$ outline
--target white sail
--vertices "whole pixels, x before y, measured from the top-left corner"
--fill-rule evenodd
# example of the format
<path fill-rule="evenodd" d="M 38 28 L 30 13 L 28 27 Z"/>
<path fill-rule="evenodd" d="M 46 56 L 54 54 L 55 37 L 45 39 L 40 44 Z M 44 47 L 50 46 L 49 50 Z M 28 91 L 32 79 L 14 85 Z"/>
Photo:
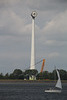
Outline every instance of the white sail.
<path fill-rule="evenodd" d="M 58 80 L 55 87 L 57 87 L 61 89 L 62 89 L 62 87 L 60 77 L 58 70 L 56 70 L 58 76 Z"/>
<path fill-rule="evenodd" d="M 58 76 L 58 80 L 55 87 L 59 88 L 60 89 L 53 88 L 55 89 L 50 89 L 52 88 L 45 90 L 45 92 L 50 93 L 61 93 L 63 91 L 61 90 L 62 88 L 60 77 L 59 72 L 60 71 L 56 70 Z"/>

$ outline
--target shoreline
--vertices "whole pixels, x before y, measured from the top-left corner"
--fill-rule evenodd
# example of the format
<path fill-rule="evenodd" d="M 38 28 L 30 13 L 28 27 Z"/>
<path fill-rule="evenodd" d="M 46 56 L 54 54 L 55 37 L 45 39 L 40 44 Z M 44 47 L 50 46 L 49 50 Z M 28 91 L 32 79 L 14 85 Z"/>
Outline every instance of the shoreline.
<path fill-rule="evenodd" d="M 20 83 L 18 82 L 23 83 L 55 83 L 57 81 L 51 80 L 17 80 L 19 79 L 12 80 L 6 79 L 2 79 L 1 78 L 0 83 Z M 63 80 L 60 82 L 64 83 L 67 83 L 67 80 Z"/>

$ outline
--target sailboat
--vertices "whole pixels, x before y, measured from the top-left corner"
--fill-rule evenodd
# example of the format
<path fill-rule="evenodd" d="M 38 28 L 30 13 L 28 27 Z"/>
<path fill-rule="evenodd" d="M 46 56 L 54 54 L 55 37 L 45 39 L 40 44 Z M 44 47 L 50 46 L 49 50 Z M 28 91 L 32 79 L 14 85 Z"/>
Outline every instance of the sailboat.
<path fill-rule="evenodd" d="M 45 92 L 52 93 L 61 93 L 62 91 L 62 86 L 60 76 L 59 71 L 56 69 L 57 74 L 58 78 L 57 82 L 54 88 L 52 90 L 52 88 L 45 90 Z"/>

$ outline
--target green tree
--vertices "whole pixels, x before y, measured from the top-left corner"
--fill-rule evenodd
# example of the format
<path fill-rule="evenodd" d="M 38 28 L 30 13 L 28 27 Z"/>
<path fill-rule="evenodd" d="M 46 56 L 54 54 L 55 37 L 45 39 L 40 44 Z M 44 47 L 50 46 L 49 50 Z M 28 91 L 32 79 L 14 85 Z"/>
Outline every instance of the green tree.
<path fill-rule="evenodd" d="M 7 72 L 4 77 L 5 79 L 9 79 L 9 74 Z"/>
<path fill-rule="evenodd" d="M 25 79 L 29 79 L 29 76 L 34 75 L 35 77 L 38 73 L 38 71 L 36 69 L 30 70 L 31 69 L 27 70 L 24 72 L 24 77 Z"/>
<path fill-rule="evenodd" d="M 37 75 L 37 79 L 41 79 L 39 80 L 45 79 L 49 79 L 49 75 L 48 71 L 43 71 L 45 72 L 41 72 Z"/>
<path fill-rule="evenodd" d="M 48 71 L 44 71 L 43 74 L 43 79 L 49 79 L 49 72 Z"/>
<path fill-rule="evenodd" d="M 4 79 L 4 77 L 2 73 L 0 75 L 0 79 Z"/>
<path fill-rule="evenodd" d="M 66 71 L 62 69 L 60 71 L 59 69 L 61 80 L 67 80 L 67 71 Z"/>
<path fill-rule="evenodd" d="M 15 69 L 12 74 L 10 74 L 9 78 L 12 79 L 24 79 L 24 72 L 23 74 L 22 70 L 18 69 Z"/>
<path fill-rule="evenodd" d="M 39 72 L 35 69 L 32 70 L 28 69 L 30 70 L 26 70 L 24 74 L 27 75 L 27 74 L 30 75 L 37 75 L 38 73 Z"/>
<path fill-rule="evenodd" d="M 16 69 L 13 71 L 13 75 L 18 75 L 22 74 L 22 71 L 20 69 Z"/>

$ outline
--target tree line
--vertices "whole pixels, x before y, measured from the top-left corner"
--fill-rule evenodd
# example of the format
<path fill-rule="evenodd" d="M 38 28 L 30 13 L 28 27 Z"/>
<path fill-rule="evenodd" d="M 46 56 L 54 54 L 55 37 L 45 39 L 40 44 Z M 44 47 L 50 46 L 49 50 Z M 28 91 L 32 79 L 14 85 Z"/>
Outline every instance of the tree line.
<path fill-rule="evenodd" d="M 4 76 L 1 72 L 0 75 L 0 79 L 23 79 L 21 80 L 27 79 L 28 81 L 29 77 L 29 76 L 33 75 L 36 76 L 37 81 L 38 80 L 56 80 L 57 78 L 56 70 L 51 71 L 53 72 L 44 71 L 41 73 L 42 72 L 38 73 L 38 71 L 34 69 L 35 70 L 32 70 L 28 69 L 30 70 L 25 70 L 25 72 L 24 72 L 20 69 L 15 69 L 12 73 L 8 74 L 7 72 Z M 62 69 L 59 70 L 59 71 L 61 79 L 62 80 L 67 80 L 67 71 Z"/>

